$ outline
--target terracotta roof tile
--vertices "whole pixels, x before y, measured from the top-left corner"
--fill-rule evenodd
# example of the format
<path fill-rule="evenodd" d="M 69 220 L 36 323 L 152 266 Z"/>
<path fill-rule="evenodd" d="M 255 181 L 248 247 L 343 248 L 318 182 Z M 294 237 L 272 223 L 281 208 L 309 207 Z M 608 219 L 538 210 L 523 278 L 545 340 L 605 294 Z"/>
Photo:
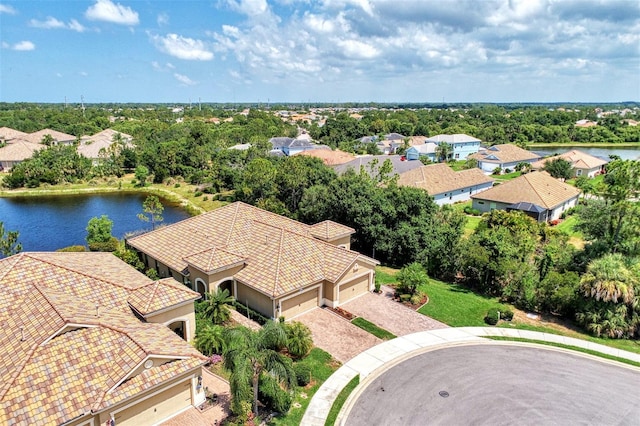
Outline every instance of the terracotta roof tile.
<path fill-rule="evenodd" d="M 474 195 L 470 198 L 512 204 L 520 202 L 528 202 L 548 209 L 552 209 L 568 200 L 577 196 L 580 192 L 577 188 L 562 182 L 552 177 L 545 172 L 531 172 L 514 179 L 493 187 L 479 194 Z"/>
<path fill-rule="evenodd" d="M 473 154 L 468 157 L 480 161 L 499 164 L 536 160 L 540 158 L 540 156 L 530 151 L 521 148 L 512 144 L 498 144 L 485 149 L 481 149 L 478 153 Z"/>
<path fill-rule="evenodd" d="M 135 289 L 131 291 L 128 300 L 129 304 L 139 313 L 144 316 L 158 311 L 168 307 L 177 305 L 184 302 L 197 300 L 201 297 L 199 293 L 191 290 L 184 285 L 179 283 L 172 278 L 165 278 Z"/>
<path fill-rule="evenodd" d="M 485 175 L 480 169 L 475 168 L 456 172 L 447 165 L 439 163 L 438 164 L 428 165 L 402 173 L 398 180 L 398 185 L 417 187 L 425 190 L 432 196 L 443 193 L 476 185 L 489 183 L 494 181 L 494 179 Z"/>
<path fill-rule="evenodd" d="M 560 158 L 564 159 L 570 162 L 574 168 L 591 169 L 602 166 L 608 163 L 607 161 L 580 151 L 578 150 L 572 150 L 565 153 L 555 156 L 545 158 L 532 164 L 532 169 L 542 169 L 547 162 Z"/>
<path fill-rule="evenodd" d="M 355 230 L 352 228 L 329 220 L 325 220 L 309 227 L 311 235 L 324 241 L 333 240 L 337 238 L 343 237 L 355 233 Z"/>

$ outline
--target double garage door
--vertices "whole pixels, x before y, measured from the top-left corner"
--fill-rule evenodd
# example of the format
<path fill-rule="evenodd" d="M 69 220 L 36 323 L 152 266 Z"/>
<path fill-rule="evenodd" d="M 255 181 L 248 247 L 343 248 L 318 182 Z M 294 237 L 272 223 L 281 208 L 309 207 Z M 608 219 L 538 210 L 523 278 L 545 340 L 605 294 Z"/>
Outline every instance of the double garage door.
<path fill-rule="evenodd" d="M 341 285 L 339 289 L 339 303 L 342 304 L 362 294 L 366 293 L 369 289 L 369 273 L 364 275 L 344 284 Z"/>
<path fill-rule="evenodd" d="M 315 289 L 307 291 L 291 298 L 281 302 L 281 315 L 288 319 L 305 312 L 313 308 L 318 306 L 318 293 L 319 289 L 315 287 Z"/>

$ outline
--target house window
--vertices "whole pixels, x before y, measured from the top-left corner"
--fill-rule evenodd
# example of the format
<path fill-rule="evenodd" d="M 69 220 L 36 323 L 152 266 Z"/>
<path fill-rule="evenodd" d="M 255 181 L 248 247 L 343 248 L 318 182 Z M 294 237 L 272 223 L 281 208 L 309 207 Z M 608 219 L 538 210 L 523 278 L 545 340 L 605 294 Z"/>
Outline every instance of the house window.
<path fill-rule="evenodd" d="M 485 204 L 484 201 L 478 201 L 478 204 L 484 205 Z"/>
<path fill-rule="evenodd" d="M 459 153 L 456 153 L 455 155 L 455 159 L 459 159 Z"/>
<path fill-rule="evenodd" d="M 582 175 L 582 171 L 581 169 L 577 169 L 576 172 L 576 176 L 580 176 Z"/>

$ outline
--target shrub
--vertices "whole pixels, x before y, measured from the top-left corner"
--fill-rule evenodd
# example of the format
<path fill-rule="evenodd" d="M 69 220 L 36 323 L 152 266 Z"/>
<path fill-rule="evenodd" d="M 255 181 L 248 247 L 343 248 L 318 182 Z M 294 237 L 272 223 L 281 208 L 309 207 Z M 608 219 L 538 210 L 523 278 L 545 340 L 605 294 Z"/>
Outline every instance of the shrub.
<path fill-rule="evenodd" d="M 408 294 L 400 294 L 400 296 L 399 297 L 401 302 L 409 302 L 411 299 L 412 295 Z"/>
<path fill-rule="evenodd" d="M 376 293 L 380 293 L 381 291 L 381 283 L 376 280 L 374 284 L 374 292 Z"/>
<path fill-rule="evenodd" d="M 300 322 L 295 321 L 285 325 L 285 328 L 287 336 L 287 348 L 291 356 L 295 358 L 303 358 L 309 353 L 313 346 L 313 342 L 310 329 L 304 324 Z M 281 316 L 280 318 L 284 320 Z"/>
<path fill-rule="evenodd" d="M 474 216 L 480 216 L 481 214 L 480 210 L 474 208 L 472 209 L 471 210 L 471 214 Z"/>
<path fill-rule="evenodd" d="M 181 184 L 179 183 L 175 183 L 174 186 L 174 188 L 180 188 Z"/>
<path fill-rule="evenodd" d="M 423 266 L 419 262 L 415 262 L 402 268 L 397 276 L 399 283 L 396 290 L 401 294 L 405 294 L 414 295 L 419 285 L 427 283 L 429 278 Z"/>
<path fill-rule="evenodd" d="M 496 309 L 490 309 L 484 319 L 485 322 L 490 325 L 495 325 L 498 323 L 499 319 L 500 312 Z"/>
<path fill-rule="evenodd" d="M 508 168 L 506 170 L 505 168 L 505 173 L 508 174 L 512 172 L 512 170 Z"/>
<path fill-rule="evenodd" d="M 473 214 L 471 213 L 472 211 L 472 207 L 470 205 L 466 205 L 468 206 L 465 206 L 463 210 L 465 214 Z"/>
<path fill-rule="evenodd" d="M 500 319 L 507 321 L 511 321 L 512 320 L 514 316 L 514 312 L 510 309 L 506 307 L 504 307 L 500 309 Z"/>
<path fill-rule="evenodd" d="M 291 395 L 286 391 L 282 389 L 278 381 L 274 378 L 264 373 L 260 378 L 259 383 L 259 400 L 268 408 L 281 413 L 287 413 L 291 405 L 292 401 Z"/>
<path fill-rule="evenodd" d="M 203 199 L 203 201 L 208 201 L 208 196 L 204 196 Z"/>
<path fill-rule="evenodd" d="M 421 303 L 422 297 L 420 294 L 414 294 L 410 299 L 410 303 L 413 305 L 417 305 Z"/>
<path fill-rule="evenodd" d="M 311 377 L 311 370 L 309 366 L 305 364 L 299 363 L 295 363 L 293 367 L 296 377 L 298 386 L 303 387 L 310 383 Z"/>
<path fill-rule="evenodd" d="M 97 241 L 93 241 L 88 243 L 90 251 L 99 252 L 113 252 L 117 250 L 119 246 L 119 240 L 115 237 L 111 237 L 110 241 L 103 242 Z"/>
<path fill-rule="evenodd" d="M 74 246 L 70 246 L 66 247 L 56 250 L 58 252 L 84 252 L 86 251 L 86 247 L 82 245 L 72 245 Z"/>
<path fill-rule="evenodd" d="M 500 167 L 496 167 L 492 172 L 492 175 L 498 175 L 502 174 L 502 169 Z"/>
<path fill-rule="evenodd" d="M 194 193 L 194 197 L 197 197 L 195 198 L 199 197 L 203 195 L 202 191 L 197 191 Z"/>

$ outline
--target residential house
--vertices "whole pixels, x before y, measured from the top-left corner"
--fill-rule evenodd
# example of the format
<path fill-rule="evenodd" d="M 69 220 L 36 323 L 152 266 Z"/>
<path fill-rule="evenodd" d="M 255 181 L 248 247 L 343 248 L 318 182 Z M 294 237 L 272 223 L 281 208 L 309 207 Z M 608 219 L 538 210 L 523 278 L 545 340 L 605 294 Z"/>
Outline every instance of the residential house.
<path fill-rule="evenodd" d="M 438 205 L 451 204 L 458 202 L 468 201 L 472 195 L 475 195 L 492 187 L 494 179 L 487 176 L 480 170 L 476 168 L 456 172 L 446 164 L 440 163 L 419 167 L 400 174 L 397 185 L 414 187 L 426 190 Z"/>
<path fill-rule="evenodd" d="M 205 402 L 205 394 L 202 385 L 202 366 L 207 359 L 186 341 L 194 338 L 195 322 L 193 302 L 200 296 L 171 278 L 153 281 L 109 253 L 43 253 L 25 252 L 0 260 L 0 352 L 0 425 L 36 425 L 63 424 L 72 426 L 113 424 L 134 426 L 158 424 Z"/>
<path fill-rule="evenodd" d="M 513 171 L 519 163 L 532 163 L 542 158 L 539 155 L 512 144 L 499 144 L 486 148 L 480 149 L 476 154 L 472 154 L 469 158 L 477 159 L 478 163 L 478 167 L 486 173 L 492 173 L 498 166 L 503 172 L 508 169 Z"/>
<path fill-rule="evenodd" d="M 122 146 L 131 146 L 131 144 L 133 137 L 127 134 L 117 132 L 111 129 L 107 129 L 90 136 L 86 136 L 82 137 L 77 148 L 77 152 L 92 161 L 95 166 L 106 151 L 107 153 L 118 138 Z"/>
<path fill-rule="evenodd" d="M 294 155 L 301 152 L 305 151 L 319 148 L 321 146 L 314 144 L 316 143 L 311 142 L 310 138 L 302 137 L 295 139 L 287 137 L 275 137 L 268 140 L 272 145 L 272 149 L 270 152 L 280 151 L 287 156 Z"/>
<path fill-rule="evenodd" d="M 574 171 L 574 176 L 578 177 L 580 176 L 595 177 L 595 176 L 605 172 L 605 167 L 608 161 L 602 159 L 588 154 L 578 150 L 572 150 L 565 153 L 540 160 L 531 164 L 532 170 L 542 170 L 548 161 L 549 162 L 561 158 L 571 163 Z"/>
<path fill-rule="evenodd" d="M 0 171 L 9 171 L 17 164 L 27 159 L 31 158 L 36 151 L 46 148 L 44 145 L 32 143 L 19 139 L 15 139 L 10 142 L 6 143 L 6 145 L 0 148 Z"/>
<path fill-rule="evenodd" d="M 418 160 L 422 157 L 426 158 L 433 162 L 437 161 L 436 160 L 436 150 L 438 145 L 432 142 L 428 142 L 418 145 L 414 145 L 407 149 L 405 155 L 407 160 Z"/>
<path fill-rule="evenodd" d="M 21 138 L 27 135 L 27 133 L 23 132 L 7 127 L 1 127 L 0 130 L 0 143 L 4 143 L 12 141 L 14 139 Z"/>
<path fill-rule="evenodd" d="M 586 119 L 582 119 L 575 122 L 575 127 L 585 128 L 594 127 L 598 125 L 598 123 L 597 122 Z"/>
<path fill-rule="evenodd" d="M 55 145 L 59 144 L 68 145 L 75 143 L 78 138 L 75 136 L 67 134 L 47 128 L 33 133 L 28 134 L 19 138 L 27 142 L 41 144 L 45 138 L 45 137 L 50 136 L 52 139 L 52 144 Z"/>
<path fill-rule="evenodd" d="M 407 171 L 420 167 L 423 163 L 415 161 L 408 161 L 400 155 L 375 155 L 371 156 L 360 156 L 351 161 L 334 167 L 335 173 L 342 174 L 348 170 L 353 169 L 356 173 L 363 169 L 371 176 L 376 176 L 378 173 L 380 168 L 386 161 L 390 162 L 392 167 L 391 176 L 395 175 L 399 175 Z"/>
<path fill-rule="evenodd" d="M 127 244 L 139 252 L 146 266 L 157 270 L 161 277 L 173 277 L 187 284 L 202 294 L 222 288 L 228 289 L 238 301 L 271 318 L 285 317 L 289 319 L 321 305 L 335 307 L 373 289 L 376 261 L 349 249 L 352 228 L 329 221 L 307 225 L 240 202 L 236 203 L 155 230 L 128 240 Z"/>
<path fill-rule="evenodd" d="M 453 147 L 452 158 L 456 160 L 461 159 L 465 159 L 470 155 L 477 153 L 480 148 L 481 140 L 465 134 L 440 134 L 426 139 L 426 143 L 431 142 L 437 145 L 445 142 Z"/>
<path fill-rule="evenodd" d="M 580 191 L 576 188 L 552 177 L 547 172 L 531 172 L 496 186 L 479 194 L 471 195 L 473 208 L 483 212 L 488 212 L 495 209 L 511 211 L 515 210 L 522 211 L 539 222 L 549 221 L 559 219 L 562 213 L 577 204 Z"/>
<path fill-rule="evenodd" d="M 338 165 L 342 164 L 347 163 L 355 159 L 355 155 L 336 149 L 337 150 L 325 149 L 314 149 L 298 153 L 297 155 L 300 155 L 314 157 L 321 159 L 325 165 L 332 166 Z"/>
<path fill-rule="evenodd" d="M 400 134 L 396 133 L 389 133 L 384 136 L 384 139 L 379 140 L 378 139 L 376 143 L 381 152 L 388 155 L 396 154 L 397 150 L 405 145 L 405 141 L 406 137 Z"/>

